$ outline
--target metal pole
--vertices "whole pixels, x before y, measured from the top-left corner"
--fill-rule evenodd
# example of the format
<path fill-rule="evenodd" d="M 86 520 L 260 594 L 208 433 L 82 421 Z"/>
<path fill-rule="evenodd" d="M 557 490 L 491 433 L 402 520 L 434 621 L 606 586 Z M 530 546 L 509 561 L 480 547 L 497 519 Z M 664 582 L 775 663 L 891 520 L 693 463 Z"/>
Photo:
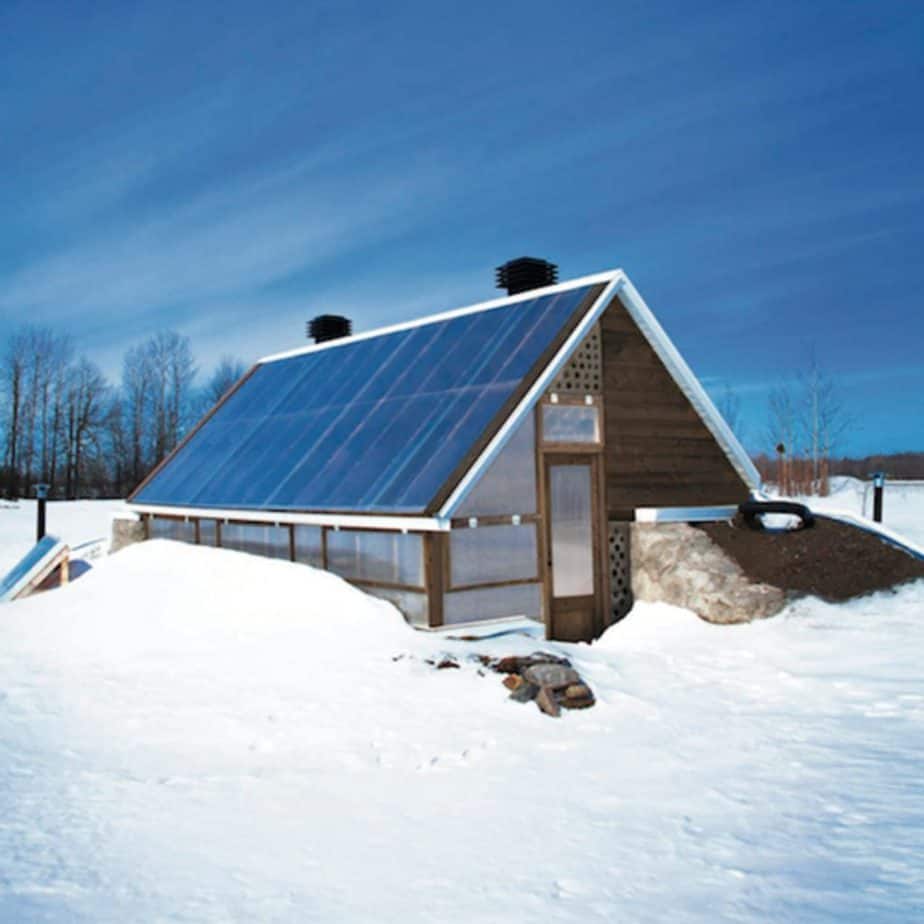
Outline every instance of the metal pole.
<path fill-rule="evenodd" d="M 882 523 L 883 511 L 883 498 L 885 479 L 885 472 L 875 472 L 873 475 L 874 499 L 873 508 L 873 518 L 875 522 Z"/>
<path fill-rule="evenodd" d="M 37 500 L 37 513 L 36 542 L 40 541 L 44 538 L 46 531 L 46 506 L 49 484 L 36 484 L 35 488 Z"/>

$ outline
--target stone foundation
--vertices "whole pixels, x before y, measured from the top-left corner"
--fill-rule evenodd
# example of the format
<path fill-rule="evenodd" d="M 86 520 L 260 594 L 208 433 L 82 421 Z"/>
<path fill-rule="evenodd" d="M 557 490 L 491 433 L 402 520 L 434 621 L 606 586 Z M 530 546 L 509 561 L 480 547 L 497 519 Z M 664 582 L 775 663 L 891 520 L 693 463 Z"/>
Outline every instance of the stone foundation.
<path fill-rule="evenodd" d="M 140 518 L 133 514 L 121 514 L 114 517 L 112 521 L 110 555 L 125 547 L 145 540 L 145 527 Z"/>
<path fill-rule="evenodd" d="M 706 621 L 724 624 L 746 622 L 775 615 L 784 607 L 787 598 L 783 590 L 772 585 L 752 582 L 735 562 L 703 531 L 684 523 L 634 523 L 632 527 L 631 543 L 632 557 L 631 567 L 632 590 L 635 599 L 653 602 L 664 602 L 689 609 Z"/>

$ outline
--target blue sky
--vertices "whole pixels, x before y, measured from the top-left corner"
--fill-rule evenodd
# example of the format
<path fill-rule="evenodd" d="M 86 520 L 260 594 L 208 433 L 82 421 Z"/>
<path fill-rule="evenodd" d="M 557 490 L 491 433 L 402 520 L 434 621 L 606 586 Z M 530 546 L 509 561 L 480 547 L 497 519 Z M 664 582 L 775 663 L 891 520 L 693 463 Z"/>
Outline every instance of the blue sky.
<path fill-rule="evenodd" d="M 745 442 L 762 448 L 767 391 L 805 363 L 813 349 L 851 407 L 853 423 L 844 448 L 857 453 L 924 448 L 924 8 L 917 2 L 680 3 L 657 2 L 456 4 L 288 3 L 5 3 L 0 10 L 0 339 L 22 320 L 56 326 L 113 375 L 127 346 L 167 326 L 188 333 L 205 372 L 223 352 L 254 357 L 303 343 L 305 320 L 320 312 L 348 313 L 360 330 L 494 297 L 493 266 L 521 253 L 552 258 L 566 278 L 617 266 L 625 268 L 696 371 L 716 396 L 731 386 L 743 404 Z"/>

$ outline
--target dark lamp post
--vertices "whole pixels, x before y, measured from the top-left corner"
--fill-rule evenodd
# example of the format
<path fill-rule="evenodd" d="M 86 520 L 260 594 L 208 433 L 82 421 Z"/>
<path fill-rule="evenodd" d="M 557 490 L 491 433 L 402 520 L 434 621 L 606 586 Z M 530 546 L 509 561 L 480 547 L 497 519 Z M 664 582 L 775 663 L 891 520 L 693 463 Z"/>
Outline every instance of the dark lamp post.
<path fill-rule="evenodd" d="M 874 492 L 873 513 L 873 518 L 875 522 L 882 523 L 883 509 L 883 497 L 885 481 L 886 477 L 884 472 L 879 471 L 872 474 Z"/>
<path fill-rule="evenodd" d="M 46 528 L 46 504 L 50 485 L 43 483 L 34 485 L 37 501 L 37 513 L 36 542 L 39 542 L 45 536 Z"/>

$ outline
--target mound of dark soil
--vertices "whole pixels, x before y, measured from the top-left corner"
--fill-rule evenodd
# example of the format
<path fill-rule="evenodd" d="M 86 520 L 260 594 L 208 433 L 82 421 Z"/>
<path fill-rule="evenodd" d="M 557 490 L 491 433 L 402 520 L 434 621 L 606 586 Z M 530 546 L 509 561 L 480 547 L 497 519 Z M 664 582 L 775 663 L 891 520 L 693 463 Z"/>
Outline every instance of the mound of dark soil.
<path fill-rule="evenodd" d="M 901 583 L 924 577 L 924 563 L 905 551 L 859 528 L 819 516 L 813 528 L 788 531 L 763 530 L 725 523 L 711 523 L 699 525 L 742 569 L 749 578 L 798 594 L 815 595 L 829 601 L 841 601 L 876 591 L 891 588 Z"/>

